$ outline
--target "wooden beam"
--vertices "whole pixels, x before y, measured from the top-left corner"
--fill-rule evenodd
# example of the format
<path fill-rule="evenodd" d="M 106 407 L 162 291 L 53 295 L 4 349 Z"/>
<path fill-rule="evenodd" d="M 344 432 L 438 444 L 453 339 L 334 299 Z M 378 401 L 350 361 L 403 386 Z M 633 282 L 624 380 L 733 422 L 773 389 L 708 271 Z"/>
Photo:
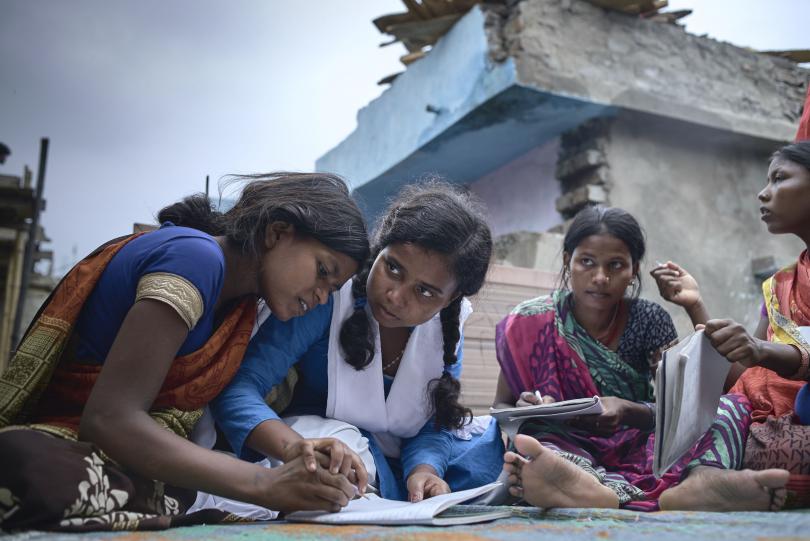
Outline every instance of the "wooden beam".
<path fill-rule="evenodd" d="M 425 20 L 430 19 L 431 15 L 429 11 L 422 5 L 418 1 L 414 0 L 402 0 L 403 4 L 408 8 L 408 11 L 412 13 L 420 19 Z"/>
<path fill-rule="evenodd" d="M 691 14 L 693 10 L 689 9 L 679 10 L 668 12 L 662 12 L 656 13 L 646 18 L 656 22 L 662 22 L 666 23 L 673 24 L 677 21 Z"/>
<path fill-rule="evenodd" d="M 461 14 L 453 14 L 435 18 L 427 21 L 419 21 L 397 24 L 389 26 L 387 33 L 391 34 L 397 39 L 403 42 L 411 52 L 415 52 L 425 46 L 434 44 L 461 18 Z"/>
<path fill-rule="evenodd" d="M 763 54 L 784 58 L 800 63 L 810 62 L 810 49 L 796 49 L 792 50 L 783 50 L 759 51 Z"/>
<path fill-rule="evenodd" d="M 415 52 L 409 53 L 400 57 L 400 61 L 407 66 L 416 61 L 422 58 L 427 54 L 423 51 L 417 51 Z"/>

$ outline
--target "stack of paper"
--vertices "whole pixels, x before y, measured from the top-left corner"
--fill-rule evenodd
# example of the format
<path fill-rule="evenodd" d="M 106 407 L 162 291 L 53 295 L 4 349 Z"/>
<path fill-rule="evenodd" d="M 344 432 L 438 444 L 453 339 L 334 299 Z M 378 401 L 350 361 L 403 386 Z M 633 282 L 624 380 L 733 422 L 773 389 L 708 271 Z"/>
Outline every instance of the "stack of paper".
<path fill-rule="evenodd" d="M 700 440 L 710 427 L 715 419 L 725 380 L 730 369 L 730 363 L 716 351 L 702 331 L 698 331 L 664 352 L 656 374 L 656 423 L 654 457 L 654 474 L 660 477 Z"/>

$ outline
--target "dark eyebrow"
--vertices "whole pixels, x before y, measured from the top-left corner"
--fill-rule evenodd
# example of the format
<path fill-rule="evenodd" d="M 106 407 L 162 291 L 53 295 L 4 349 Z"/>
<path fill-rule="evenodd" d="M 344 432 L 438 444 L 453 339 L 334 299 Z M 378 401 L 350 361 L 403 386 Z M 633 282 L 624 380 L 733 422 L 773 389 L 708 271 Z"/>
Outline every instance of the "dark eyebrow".
<path fill-rule="evenodd" d="M 407 273 L 407 268 L 399 262 L 396 258 L 388 254 L 385 256 L 387 261 L 391 262 Z M 420 281 L 420 285 L 427 289 L 432 290 L 440 295 L 443 295 L 443 291 L 439 288 L 426 282 Z"/>

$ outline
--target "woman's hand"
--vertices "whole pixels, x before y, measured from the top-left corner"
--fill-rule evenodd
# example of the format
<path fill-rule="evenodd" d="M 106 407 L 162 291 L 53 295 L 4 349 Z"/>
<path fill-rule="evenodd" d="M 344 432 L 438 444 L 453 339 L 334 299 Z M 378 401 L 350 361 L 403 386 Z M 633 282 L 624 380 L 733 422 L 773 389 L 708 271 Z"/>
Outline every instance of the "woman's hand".
<path fill-rule="evenodd" d="M 313 471 L 306 465 L 304 457 L 300 456 L 280 466 L 272 468 L 261 468 L 259 493 L 261 494 L 260 504 L 268 508 L 286 513 L 301 510 L 319 510 L 337 512 L 356 496 L 356 487 L 341 473 L 333 474 L 317 463 Z"/>
<path fill-rule="evenodd" d="M 410 502 L 415 503 L 434 496 L 450 493 L 451 491 L 448 484 L 441 478 L 437 474 L 433 467 L 422 463 L 413 469 L 407 480 L 407 489 Z"/>
<path fill-rule="evenodd" d="M 697 281 L 684 269 L 675 263 L 668 260 L 666 263 L 658 265 L 650 273 L 655 280 L 659 290 L 661 297 L 688 310 L 693 307 L 702 302 L 702 299 Z"/>
<path fill-rule="evenodd" d="M 601 400 L 603 408 L 603 413 L 598 415 L 585 415 L 574 418 L 569 423 L 576 428 L 587 431 L 599 436 L 606 437 L 612 436 L 620 427 L 626 424 L 625 419 L 628 406 L 628 401 L 615 397 L 602 397 Z"/>
<path fill-rule="evenodd" d="M 290 442 L 284 448 L 281 458 L 284 463 L 291 462 L 300 457 L 309 472 L 316 472 L 318 467 L 325 468 L 330 474 L 341 474 L 357 486 L 357 490 L 361 495 L 365 493 L 368 480 L 368 475 L 362 459 L 351 449 L 338 439 L 334 438 L 314 438 L 310 439 L 301 439 Z"/>
<path fill-rule="evenodd" d="M 751 336 L 741 324 L 729 319 L 718 319 L 708 321 L 705 326 L 704 332 L 720 355 L 724 356 L 729 362 L 738 362 L 747 368 L 758 365 L 762 359 L 762 341 Z"/>
<path fill-rule="evenodd" d="M 555 402 L 554 398 L 550 396 L 546 395 L 539 399 L 535 393 L 530 391 L 523 391 L 515 404 L 516 407 L 524 407 L 537 405 L 542 404 L 549 404 Z"/>

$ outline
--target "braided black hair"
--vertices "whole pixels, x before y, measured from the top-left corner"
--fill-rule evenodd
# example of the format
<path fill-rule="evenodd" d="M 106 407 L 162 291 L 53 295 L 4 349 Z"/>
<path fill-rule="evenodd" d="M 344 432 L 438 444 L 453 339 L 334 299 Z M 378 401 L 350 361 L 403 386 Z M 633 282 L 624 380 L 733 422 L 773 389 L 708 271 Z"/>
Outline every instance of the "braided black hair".
<path fill-rule="evenodd" d="M 459 319 L 463 297 L 473 295 L 482 287 L 489 265 L 492 249 L 491 233 L 478 204 L 473 198 L 448 184 L 434 180 L 405 188 L 387 209 L 377 229 L 370 258 L 353 280 L 352 292 L 355 299 L 366 297 L 366 285 L 373 262 L 382 250 L 391 244 L 408 243 L 443 254 L 449 259 L 451 269 L 457 282 L 456 298 L 440 312 L 444 344 L 443 359 L 445 367 L 443 375 L 430 383 L 429 392 L 437 428 L 459 428 L 472 416 L 470 410 L 459 403 L 460 383 L 446 369 L 457 362 L 456 348 L 460 338 Z M 374 336 L 364 307 L 358 305 L 341 327 L 340 342 L 347 362 L 358 371 L 369 365 L 374 356 Z"/>

